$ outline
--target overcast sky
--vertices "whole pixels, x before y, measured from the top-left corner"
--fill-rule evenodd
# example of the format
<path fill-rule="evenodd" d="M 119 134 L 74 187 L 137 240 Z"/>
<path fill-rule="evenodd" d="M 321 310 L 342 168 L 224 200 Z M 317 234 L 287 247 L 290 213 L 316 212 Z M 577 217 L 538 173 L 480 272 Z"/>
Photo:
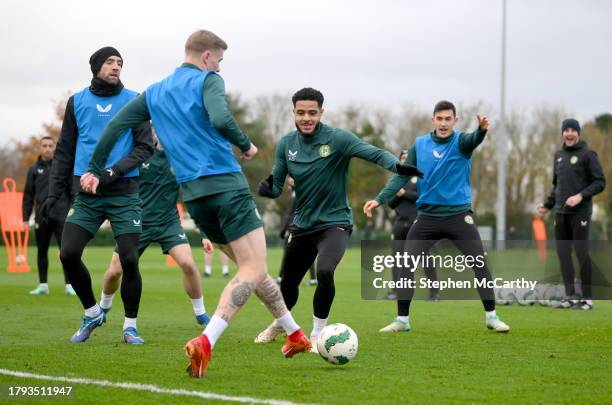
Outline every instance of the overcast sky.
<path fill-rule="evenodd" d="M 227 1 L 67 1 L 1 0 L 0 5 L 0 143 L 41 132 L 41 123 L 53 119 L 53 101 L 60 99 L 67 90 L 77 91 L 88 85 L 91 77 L 88 60 L 92 52 L 105 45 L 116 46 L 125 58 L 122 80 L 127 87 L 138 91 L 169 74 L 181 62 L 185 38 L 197 28 L 210 29 L 225 39 L 230 47 L 221 66 L 227 89 L 248 99 L 275 93 L 290 94 L 301 87 L 312 86 L 324 92 L 328 111 L 349 103 L 383 107 L 411 103 L 428 110 L 441 98 L 464 103 L 483 101 L 498 109 L 500 96 L 501 0 L 477 0 L 395 1 L 391 0 Z M 525 110 L 549 103 L 562 107 L 584 121 L 602 112 L 612 112 L 612 52 L 612 2 L 603 0 L 508 0 L 507 63 L 507 108 Z"/>

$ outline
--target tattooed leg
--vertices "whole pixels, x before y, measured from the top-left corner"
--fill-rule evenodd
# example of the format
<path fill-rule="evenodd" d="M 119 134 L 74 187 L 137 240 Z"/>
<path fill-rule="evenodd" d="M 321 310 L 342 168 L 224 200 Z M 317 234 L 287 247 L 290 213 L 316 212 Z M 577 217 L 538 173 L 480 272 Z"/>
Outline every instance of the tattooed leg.
<path fill-rule="evenodd" d="M 280 290 L 274 280 L 269 275 L 257 286 L 255 293 L 259 299 L 263 302 L 275 318 L 279 318 L 286 314 L 288 311 Z"/>
<path fill-rule="evenodd" d="M 232 279 L 225 288 L 223 292 L 218 306 L 216 310 L 215 314 L 223 319 L 228 323 L 239 310 L 248 300 L 255 289 L 255 283 L 240 279 L 238 275 Z"/>
<path fill-rule="evenodd" d="M 263 281 L 256 287 L 255 292 L 256 296 L 263 302 L 276 319 L 286 314 L 288 311 L 279 288 L 273 279 L 267 274 Z M 231 245 L 227 244 L 228 245 L 218 245 L 230 259 L 236 263 L 236 258 L 232 249 Z"/>
<path fill-rule="evenodd" d="M 267 273 L 265 236 L 262 227 L 252 231 L 227 245 L 221 245 L 221 249 L 225 251 L 228 255 L 237 264 L 237 274 L 228 284 L 225 288 L 222 294 L 215 314 L 229 322 L 233 317 L 246 302 L 259 284 L 266 278 Z"/>

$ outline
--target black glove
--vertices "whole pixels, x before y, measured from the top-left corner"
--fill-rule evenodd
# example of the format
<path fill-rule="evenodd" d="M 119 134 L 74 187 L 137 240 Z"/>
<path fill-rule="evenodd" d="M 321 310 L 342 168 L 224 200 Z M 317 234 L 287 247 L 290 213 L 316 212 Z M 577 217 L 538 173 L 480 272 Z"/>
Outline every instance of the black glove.
<path fill-rule="evenodd" d="M 50 218 L 50 214 L 52 210 L 56 204 L 58 198 L 54 196 L 48 196 L 46 200 L 42 203 L 40 210 L 40 213 L 41 219 L 44 223 L 48 223 Z"/>
<path fill-rule="evenodd" d="M 265 197 L 272 198 L 274 198 L 273 191 L 273 175 L 269 175 L 266 179 L 260 182 L 258 188 L 258 195 Z"/>
<path fill-rule="evenodd" d="M 114 167 L 107 168 L 100 174 L 99 179 L 99 186 L 103 186 L 107 185 L 111 183 L 121 176 L 121 173 L 116 166 L 112 166 Z"/>
<path fill-rule="evenodd" d="M 397 163 L 396 166 L 397 173 L 404 176 L 416 176 L 420 178 L 424 178 L 424 174 L 415 166 L 405 164 Z"/>

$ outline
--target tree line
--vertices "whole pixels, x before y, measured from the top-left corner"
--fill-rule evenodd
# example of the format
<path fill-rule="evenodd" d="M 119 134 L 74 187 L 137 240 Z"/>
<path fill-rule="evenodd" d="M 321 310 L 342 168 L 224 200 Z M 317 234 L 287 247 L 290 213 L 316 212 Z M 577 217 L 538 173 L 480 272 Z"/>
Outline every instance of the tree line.
<path fill-rule="evenodd" d="M 490 106 L 482 103 L 458 105 L 459 122 L 456 129 L 462 131 L 470 131 L 476 128 L 475 112 L 491 116 L 492 126 L 485 140 L 472 157 L 472 173 L 473 205 L 480 225 L 494 225 L 497 190 L 497 150 L 500 142 L 506 142 L 508 151 L 506 189 L 507 227 L 509 239 L 530 239 L 532 219 L 536 205 L 550 192 L 554 152 L 562 146 L 560 126 L 563 119 L 572 116 L 560 107 L 544 106 L 531 110 L 514 110 L 507 115 L 505 131 L 501 131 Z M 322 122 L 349 130 L 373 145 L 387 149 L 397 155 L 401 149 L 409 148 L 417 136 L 431 131 L 431 112 L 410 104 L 401 105 L 394 108 L 373 108 L 368 105 L 353 104 L 324 114 Z M 256 190 L 258 183 L 270 173 L 273 163 L 275 145 L 283 135 L 294 129 L 290 95 L 277 94 L 246 100 L 237 95 L 228 95 L 230 108 L 241 127 L 259 149 L 257 157 L 250 161 L 240 161 L 252 190 Z M 354 213 L 355 225 L 366 237 L 374 232 L 389 230 L 393 215 L 389 209 L 381 210 L 373 220 L 369 220 L 360 212 L 363 203 L 377 194 L 391 175 L 375 165 L 354 158 L 350 166 L 349 201 Z M 58 139 L 67 99 L 67 95 L 54 105 L 55 120 L 42 123 L 40 134 L 22 136 L 0 147 L 0 177 L 10 176 L 16 178 L 20 190 L 23 189 L 27 168 L 38 159 L 38 143 L 41 136 L 48 135 Z M 612 137 L 612 114 L 601 114 L 582 124 L 582 137 L 598 154 L 607 179 L 612 179 L 611 143 Z M 607 239 L 612 210 L 612 187 L 608 186 L 601 194 L 595 197 L 594 230 L 598 238 Z M 274 201 L 257 197 L 258 207 L 266 219 L 267 227 L 274 229 L 278 226 L 280 217 L 291 202 L 287 192 Z"/>

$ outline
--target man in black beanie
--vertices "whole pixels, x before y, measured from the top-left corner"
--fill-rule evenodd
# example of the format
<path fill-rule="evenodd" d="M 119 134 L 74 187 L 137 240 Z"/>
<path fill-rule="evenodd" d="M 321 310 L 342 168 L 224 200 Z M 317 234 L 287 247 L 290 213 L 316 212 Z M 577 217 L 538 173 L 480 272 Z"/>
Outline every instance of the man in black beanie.
<path fill-rule="evenodd" d="M 80 327 L 71 338 L 71 342 L 82 342 L 88 339 L 93 330 L 105 322 L 105 314 L 95 300 L 89 272 L 81 260 L 83 250 L 105 220 L 110 221 L 124 273 L 121 288 L 121 295 L 124 303 L 126 319 L 124 325 L 123 338 L 128 343 L 143 343 L 136 330 L 136 320 L 142 287 L 138 264 L 138 244 L 141 231 L 141 203 L 138 193 L 138 167 L 154 153 L 153 141 L 149 123 L 144 123 L 125 132 L 105 163 L 105 170 L 95 195 L 81 187 L 80 177 L 85 174 L 96 144 L 105 127 L 124 105 L 137 96 L 136 92 L 124 88 L 120 80 L 123 58 L 114 47 L 104 47 L 95 52 L 88 61 L 93 75 L 90 85 L 68 99 L 59 140 L 52 165 L 48 196 L 41 210 L 43 218 L 48 217 L 65 189 L 72 183 L 72 191 L 75 196 L 72 206 L 68 212 L 62 236 L 60 259 L 72 286 L 81 300 L 85 313 Z"/>
<path fill-rule="evenodd" d="M 555 232 L 557 252 L 560 262 L 566 297 L 558 303 L 557 308 L 570 308 L 586 310 L 592 309 L 592 268 L 588 249 L 589 229 L 592 212 L 592 197 L 603 191 L 605 184 L 605 178 L 596 152 L 588 148 L 587 143 L 580 139 L 581 128 L 577 120 L 571 118 L 563 121 L 561 130 L 564 142 L 561 149 L 555 153 L 553 165 L 553 187 L 550 194 L 544 203 L 538 205 L 537 210 L 542 217 L 554 207 L 555 211 Z M 574 282 L 574 271 L 572 259 L 572 246 L 573 244 L 580 265 L 581 275 L 582 297 L 577 297 Z"/>

